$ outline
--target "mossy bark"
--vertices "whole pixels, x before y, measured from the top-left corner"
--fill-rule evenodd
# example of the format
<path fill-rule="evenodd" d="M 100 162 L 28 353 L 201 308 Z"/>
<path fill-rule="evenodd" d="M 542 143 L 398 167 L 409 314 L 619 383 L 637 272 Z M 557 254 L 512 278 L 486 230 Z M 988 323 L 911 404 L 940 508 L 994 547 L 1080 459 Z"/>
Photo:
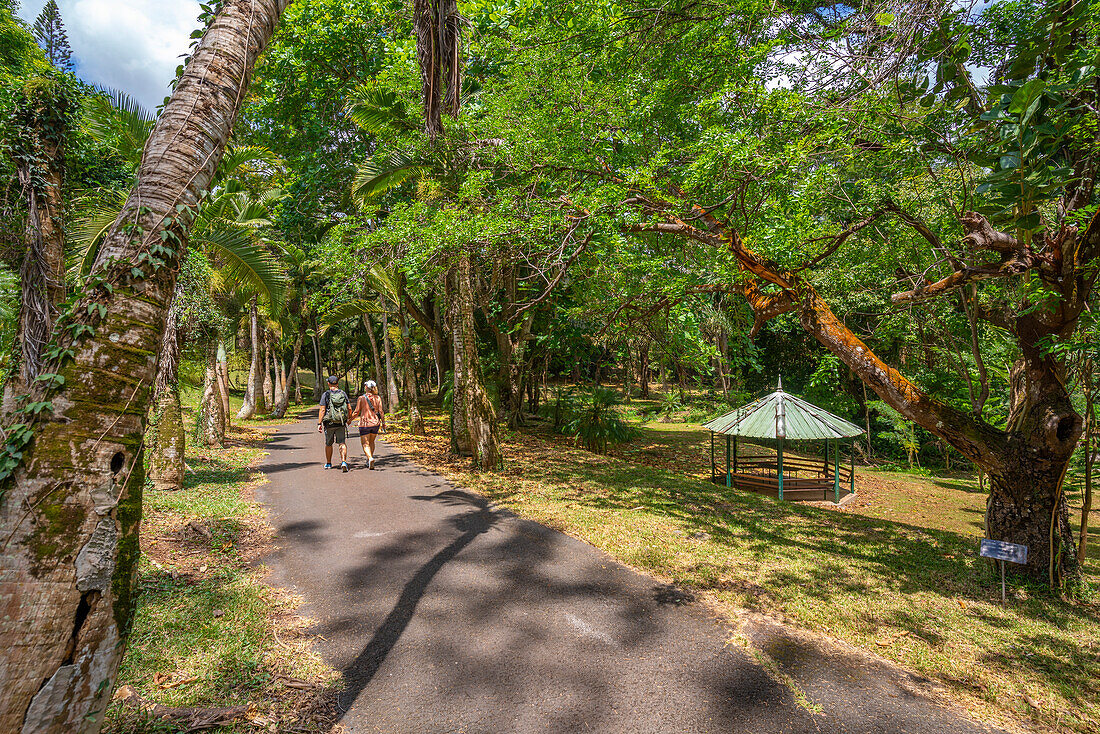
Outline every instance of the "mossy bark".
<path fill-rule="evenodd" d="M 152 131 L 132 194 L 101 247 L 87 291 L 54 334 L 60 352 L 48 361 L 45 371 L 63 378 L 36 387 L 32 399 L 49 407 L 23 419 L 33 436 L 0 493 L 0 682 L 0 731 L 45 734 L 88 734 L 100 730 L 132 620 L 143 483 L 142 442 L 163 329 L 187 235 L 187 219 L 179 214 L 197 206 L 221 159 L 256 60 L 269 39 L 287 0 L 224 0 Z"/>
<path fill-rule="evenodd" d="M 178 389 L 172 388 L 167 390 L 158 398 L 154 416 L 154 425 L 152 431 L 155 435 L 155 449 L 150 453 L 148 475 L 155 489 L 163 491 L 174 491 L 182 489 L 185 469 L 184 458 L 186 443 L 186 438 Z"/>
<path fill-rule="evenodd" d="M 148 474 L 157 490 L 172 491 L 182 489 L 184 474 L 184 460 L 186 436 L 184 429 L 178 388 L 180 351 L 178 323 L 178 312 L 174 304 L 180 293 L 178 288 L 165 323 L 154 391 L 154 415 L 151 436 L 147 436 L 147 444 L 150 448 Z"/>

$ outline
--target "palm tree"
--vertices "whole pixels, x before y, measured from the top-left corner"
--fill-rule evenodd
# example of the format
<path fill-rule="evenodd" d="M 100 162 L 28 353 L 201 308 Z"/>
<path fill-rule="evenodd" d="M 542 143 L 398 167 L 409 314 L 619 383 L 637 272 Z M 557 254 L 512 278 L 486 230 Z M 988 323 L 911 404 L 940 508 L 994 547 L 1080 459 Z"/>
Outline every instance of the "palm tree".
<path fill-rule="evenodd" d="M 203 191 L 209 189 L 243 100 L 249 76 L 289 0 L 225 0 L 200 40 L 149 140 L 135 186 L 119 219 L 104 239 L 86 290 L 54 332 L 55 349 L 47 353 L 46 378 L 36 384 L 16 423 L 9 423 L 0 474 L 0 537 L 5 537 L 5 585 L 9 598 L 20 600 L 17 612 L 0 617 L 0 646 L 4 683 L 0 690 L 0 731 L 33 731 L 45 734 L 99 731 L 123 653 L 136 599 L 135 576 L 141 520 L 141 450 L 157 352 L 192 219 Z M 33 508 L 30 523 L 25 508 Z"/>
<path fill-rule="evenodd" d="M 278 165 L 277 157 L 266 148 L 249 146 L 229 147 L 214 178 L 211 194 L 203 199 L 193 220 L 188 251 L 208 257 L 216 271 L 207 287 L 215 291 L 246 290 L 278 312 L 285 278 L 276 258 L 265 245 L 261 233 L 270 226 L 269 210 L 282 196 L 281 190 L 270 187 L 250 191 L 243 179 L 257 171 Z M 154 393 L 152 430 L 146 440 L 149 452 L 149 475 L 156 489 L 177 490 L 183 486 L 186 437 L 178 388 L 180 340 L 177 308 L 171 306 L 161 343 L 161 351 Z M 95 97 L 89 115 L 89 131 L 107 145 L 116 146 L 117 154 L 137 164 L 155 117 L 123 93 Z M 102 238 L 117 218 L 125 195 L 120 191 L 103 190 L 81 200 L 78 206 L 70 261 L 78 279 L 84 279 L 96 259 Z M 221 399 L 217 407 L 203 403 L 198 418 L 206 444 L 223 444 L 226 417 Z M 250 418 L 255 411 L 262 341 L 256 338 L 251 345 L 253 357 L 245 403 L 238 418 Z M 216 353 L 217 341 L 208 337 L 207 351 Z M 204 378 L 204 397 L 210 392 L 206 374 Z M 182 283 L 172 301 L 177 302 Z"/>

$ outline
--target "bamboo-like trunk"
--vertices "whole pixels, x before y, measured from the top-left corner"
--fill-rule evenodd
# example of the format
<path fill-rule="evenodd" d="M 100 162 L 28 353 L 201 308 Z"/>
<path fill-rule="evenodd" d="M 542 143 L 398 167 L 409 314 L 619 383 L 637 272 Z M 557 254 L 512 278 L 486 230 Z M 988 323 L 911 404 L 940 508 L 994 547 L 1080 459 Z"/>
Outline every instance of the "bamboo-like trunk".
<path fill-rule="evenodd" d="M 54 327 L 60 352 L 43 370 L 61 377 L 35 387 L 32 399 L 50 406 L 24 418 L 23 430 L 8 429 L 8 446 L 17 445 L 22 452 L 0 495 L 0 606 L 0 731 L 45 734 L 92 734 L 101 728 L 133 616 L 144 473 L 141 448 L 163 329 L 188 235 L 189 215 L 210 185 L 246 93 L 250 73 L 288 0 L 223 0 L 150 135 L 134 189 L 100 249 L 87 293 L 78 300 L 67 323 L 88 328 Z"/>
<path fill-rule="evenodd" d="M 262 345 L 258 319 L 257 298 L 253 297 L 250 306 L 250 365 L 245 394 L 241 409 L 237 412 L 237 419 L 242 420 L 253 418 L 256 414 L 258 409 L 258 400 L 262 399 L 260 380 Z"/>

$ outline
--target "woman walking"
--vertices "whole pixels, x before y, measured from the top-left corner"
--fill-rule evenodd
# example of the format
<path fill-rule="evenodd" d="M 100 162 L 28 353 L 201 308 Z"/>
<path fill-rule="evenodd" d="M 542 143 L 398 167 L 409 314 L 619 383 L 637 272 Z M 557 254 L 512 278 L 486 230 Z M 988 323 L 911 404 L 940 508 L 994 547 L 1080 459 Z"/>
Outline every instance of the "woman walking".
<path fill-rule="evenodd" d="M 359 419 L 359 434 L 363 450 L 368 459 L 368 469 L 373 470 L 375 462 L 374 454 L 376 437 L 379 432 L 385 432 L 385 416 L 381 399 L 379 395 L 376 381 L 368 380 L 364 385 L 364 393 L 358 399 L 350 420 Z"/>

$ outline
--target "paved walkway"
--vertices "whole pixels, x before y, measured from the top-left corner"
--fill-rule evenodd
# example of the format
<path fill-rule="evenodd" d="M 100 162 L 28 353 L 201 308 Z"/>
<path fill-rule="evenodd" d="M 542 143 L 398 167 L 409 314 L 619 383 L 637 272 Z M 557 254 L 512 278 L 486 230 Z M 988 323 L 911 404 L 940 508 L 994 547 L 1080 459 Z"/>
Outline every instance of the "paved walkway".
<path fill-rule="evenodd" d="M 782 671 L 796 679 L 811 703 L 801 702 L 740 647 L 727 643 L 732 632 L 667 588 L 616 563 L 586 543 L 499 510 L 411 463 L 380 441 L 381 459 L 370 472 L 356 444 L 350 473 L 323 470 L 323 442 L 309 419 L 279 431 L 263 468 L 271 481 L 259 492 L 278 530 L 278 549 L 268 561 L 276 583 L 303 594 L 322 655 L 345 674 L 348 686 L 339 703 L 349 733 L 504 734 L 535 732 L 663 733 L 724 732 L 976 733 L 988 730 L 916 694 L 921 682 L 855 655 L 829 654 L 767 625 L 747 627 L 746 634 L 776 659 Z"/>

